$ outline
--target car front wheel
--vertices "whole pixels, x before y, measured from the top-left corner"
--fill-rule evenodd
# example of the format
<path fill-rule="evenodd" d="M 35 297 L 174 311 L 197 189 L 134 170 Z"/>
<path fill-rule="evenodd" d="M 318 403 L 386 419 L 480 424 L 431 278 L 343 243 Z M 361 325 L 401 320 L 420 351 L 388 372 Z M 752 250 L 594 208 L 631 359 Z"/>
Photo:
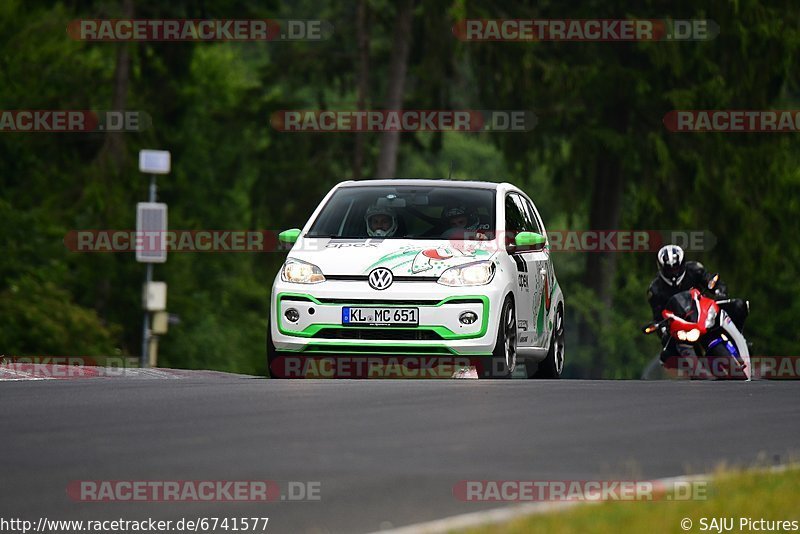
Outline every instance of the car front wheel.
<path fill-rule="evenodd" d="M 529 378 L 546 379 L 558 379 L 563 371 L 564 361 L 564 339 L 563 308 L 559 303 L 554 320 L 553 331 L 549 350 L 545 359 L 538 364 L 538 367 L 534 373 L 529 373 Z"/>
<path fill-rule="evenodd" d="M 483 378 L 510 378 L 516 366 L 517 346 L 517 329 L 514 302 L 510 296 L 505 299 L 501 313 L 495 347 L 491 357 L 487 358 L 482 371 L 479 376 Z"/>

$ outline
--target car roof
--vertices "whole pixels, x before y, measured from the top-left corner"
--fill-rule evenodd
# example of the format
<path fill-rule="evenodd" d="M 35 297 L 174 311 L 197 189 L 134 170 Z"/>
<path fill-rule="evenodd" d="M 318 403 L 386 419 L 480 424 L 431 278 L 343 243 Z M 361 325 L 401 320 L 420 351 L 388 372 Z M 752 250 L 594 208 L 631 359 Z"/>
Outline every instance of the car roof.
<path fill-rule="evenodd" d="M 340 182 L 339 187 L 387 186 L 411 186 L 444 187 L 478 188 L 496 190 L 502 185 L 509 187 L 515 187 L 510 184 L 495 182 L 440 179 L 398 179 L 381 179 Z"/>

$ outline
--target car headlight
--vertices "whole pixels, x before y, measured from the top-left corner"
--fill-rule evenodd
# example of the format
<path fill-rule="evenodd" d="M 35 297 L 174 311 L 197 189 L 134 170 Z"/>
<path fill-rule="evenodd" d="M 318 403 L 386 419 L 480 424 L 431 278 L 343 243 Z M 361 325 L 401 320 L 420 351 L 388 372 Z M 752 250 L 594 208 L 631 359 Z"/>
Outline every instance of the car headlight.
<path fill-rule="evenodd" d="M 287 259 L 281 270 L 281 280 L 285 282 L 308 284 L 320 283 L 326 280 L 320 269 L 315 265 L 294 259 Z"/>
<path fill-rule="evenodd" d="M 717 317 L 717 313 L 715 309 L 710 307 L 705 324 L 705 328 L 708 329 L 712 328 L 715 324 L 716 319 Z"/>
<path fill-rule="evenodd" d="M 494 263 L 487 261 L 483 261 L 460 266 L 452 267 L 444 271 L 437 282 L 443 285 L 450 286 L 475 286 L 488 284 L 493 279 L 496 269 Z"/>

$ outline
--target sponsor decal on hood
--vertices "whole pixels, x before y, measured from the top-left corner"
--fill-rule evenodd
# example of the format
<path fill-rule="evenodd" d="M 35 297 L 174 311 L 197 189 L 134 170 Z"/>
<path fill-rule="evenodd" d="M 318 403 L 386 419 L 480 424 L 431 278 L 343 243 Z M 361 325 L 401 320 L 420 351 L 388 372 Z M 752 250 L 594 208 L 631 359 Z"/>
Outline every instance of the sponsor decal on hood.
<path fill-rule="evenodd" d="M 391 270 L 395 276 L 406 276 L 437 277 L 448 268 L 455 266 L 482 260 L 491 260 L 495 255 L 496 244 L 490 241 L 407 240 L 391 239 L 339 239 L 307 238 L 293 249 L 290 257 L 315 264 L 327 275 L 365 275 L 378 267 L 385 267 Z"/>

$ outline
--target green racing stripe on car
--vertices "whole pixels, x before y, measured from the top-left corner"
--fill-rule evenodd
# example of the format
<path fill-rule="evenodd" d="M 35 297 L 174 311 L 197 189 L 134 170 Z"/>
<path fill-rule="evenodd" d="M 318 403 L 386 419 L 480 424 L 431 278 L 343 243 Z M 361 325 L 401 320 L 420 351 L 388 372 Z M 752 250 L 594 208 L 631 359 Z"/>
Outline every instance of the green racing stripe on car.
<path fill-rule="evenodd" d="M 370 271 L 374 268 L 382 264 L 397 258 L 407 255 L 415 255 L 420 252 L 421 248 L 415 248 L 410 250 L 405 250 L 398 252 L 393 252 L 386 255 L 382 257 L 375 262 L 364 270 L 365 273 Z"/>
<path fill-rule="evenodd" d="M 285 297 L 296 297 L 305 298 L 310 300 L 314 303 L 318 305 L 324 305 L 312 295 L 304 293 L 287 292 L 278 294 L 277 299 L 277 303 L 280 304 L 280 300 Z"/>
<path fill-rule="evenodd" d="M 413 248 L 407 248 L 387 254 L 379 259 L 371 265 L 364 269 L 363 273 L 368 273 L 374 268 L 381 265 L 385 266 L 393 260 L 400 259 L 409 256 L 414 256 L 413 258 L 406 260 L 392 266 L 391 269 L 396 269 L 403 265 L 414 261 L 419 254 L 424 251 L 435 247 L 427 247 L 410 246 Z M 460 252 L 461 257 L 467 258 L 471 257 L 478 258 L 486 256 L 489 260 L 494 253 L 480 248 L 470 249 L 468 254 L 457 247 L 454 248 Z M 456 266 L 458 264 L 449 264 L 445 262 L 436 262 L 441 263 L 434 272 L 428 273 L 428 275 L 433 274 L 438 275 L 448 268 Z"/>
<path fill-rule="evenodd" d="M 389 329 L 401 331 L 407 331 L 411 330 L 416 331 L 422 330 L 435 332 L 445 340 L 456 339 L 464 339 L 480 337 L 485 333 L 485 329 L 475 334 L 458 334 L 443 326 L 411 327 L 370 326 L 360 325 L 357 327 L 328 323 L 330 324 L 321 323 L 310 325 L 305 329 L 300 331 L 285 330 L 281 328 L 281 332 L 287 335 L 302 337 L 312 337 L 322 329 L 341 329 L 358 328 Z"/>
<path fill-rule="evenodd" d="M 552 332 L 554 325 L 553 321 L 550 315 L 550 311 L 548 308 L 547 312 L 548 318 L 548 329 Z M 555 290 L 558 286 L 558 282 L 556 280 L 551 290 L 550 295 L 551 300 L 555 294 Z"/>
<path fill-rule="evenodd" d="M 344 303 L 328 304 L 322 303 L 311 295 L 303 293 L 280 293 L 277 297 L 277 308 L 280 309 L 281 300 L 286 297 L 294 297 L 307 298 L 315 304 L 321 306 L 331 306 L 339 308 L 347 306 L 414 307 L 425 308 L 440 307 L 446 304 L 466 300 L 481 300 L 483 309 L 481 327 L 478 332 L 470 334 L 459 334 L 442 325 L 409 327 L 397 327 L 360 325 L 356 328 L 373 329 L 395 329 L 399 331 L 408 330 L 425 330 L 435 332 L 446 340 L 472 339 L 482 337 L 488 329 L 489 315 L 489 298 L 483 295 L 461 295 L 448 297 L 432 305 L 411 305 L 401 303 L 395 304 L 366 305 L 362 303 Z M 276 317 L 277 327 L 282 334 L 297 337 L 312 337 L 323 328 L 344 329 L 357 327 L 342 325 L 338 323 L 320 323 L 312 324 L 301 331 L 285 329 L 281 317 Z M 408 346 L 417 346 L 412 344 Z"/>
<path fill-rule="evenodd" d="M 544 326 L 545 302 L 545 298 L 543 294 L 540 300 L 540 304 L 539 311 L 537 315 L 537 319 L 536 328 L 537 334 L 541 334 L 543 330 Z"/>
<path fill-rule="evenodd" d="M 404 261 L 395 265 L 394 265 L 393 269 L 395 270 L 404 265 L 413 263 L 413 259 L 409 259 L 409 260 Z M 409 274 L 411 271 L 409 268 L 408 270 Z"/>
<path fill-rule="evenodd" d="M 551 310 L 549 308 L 545 308 L 545 296 L 543 293 L 540 301 L 539 314 L 538 312 L 536 327 L 537 334 L 542 334 L 544 327 L 545 315 L 547 315 L 548 320 L 548 324 L 551 325 L 553 321 L 549 321 L 549 315 Z M 555 290 L 559 283 L 556 281 L 550 291 L 550 300 L 554 296 Z M 552 325 L 550 328 L 552 329 Z"/>

